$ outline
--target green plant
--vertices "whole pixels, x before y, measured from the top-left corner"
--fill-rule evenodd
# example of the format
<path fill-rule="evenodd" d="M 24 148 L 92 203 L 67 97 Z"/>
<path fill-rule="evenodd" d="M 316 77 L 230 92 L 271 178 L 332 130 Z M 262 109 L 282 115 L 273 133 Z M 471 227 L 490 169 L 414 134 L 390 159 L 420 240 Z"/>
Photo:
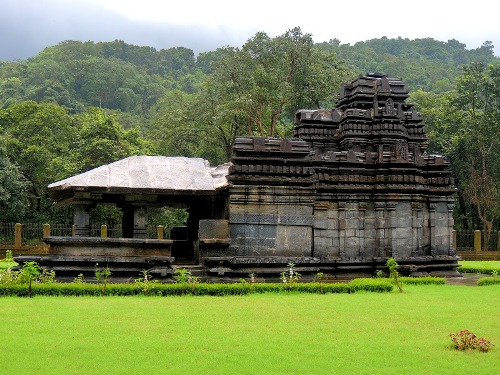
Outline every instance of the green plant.
<path fill-rule="evenodd" d="M 18 266 L 18 264 L 13 258 L 12 254 L 12 250 L 6 250 L 6 255 L 5 259 L 0 260 L 0 272 L 5 270 L 6 271 Z"/>
<path fill-rule="evenodd" d="M 497 270 L 492 270 L 491 273 L 491 275 L 495 278 L 499 276 L 499 271 Z"/>
<path fill-rule="evenodd" d="M 478 350 L 483 352 L 487 352 L 493 348 L 494 344 L 489 340 L 484 339 L 477 336 L 473 333 L 467 330 L 463 330 L 455 334 L 451 332 L 449 335 L 454 344 L 455 349 L 464 351 L 465 350 Z"/>
<path fill-rule="evenodd" d="M 53 270 L 42 269 L 42 271 L 38 277 L 38 282 L 47 284 L 48 283 L 54 283 L 56 282 L 55 278 L 56 276 L 56 272 Z"/>
<path fill-rule="evenodd" d="M 145 295 L 149 295 L 152 290 L 155 289 L 155 285 L 157 284 L 157 280 L 153 280 L 153 278 L 150 272 L 150 270 L 145 270 L 145 269 L 141 271 L 141 277 L 138 278 L 134 280 L 135 284 L 141 289 L 144 294 Z"/>
<path fill-rule="evenodd" d="M 252 284 L 256 282 L 256 275 L 255 273 L 251 273 L 249 274 L 250 282 L 251 284 L 252 282 Z"/>
<path fill-rule="evenodd" d="M 0 284 L 11 284 L 15 282 L 17 277 L 17 272 L 11 270 L 18 265 L 18 263 L 13 259 L 12 254 L 12 250 L 6 250 L 6 255 L 5 259 L 0 260 Z"/>
<path fill-rule="evenodd" d="M 191 272 L 189 270 L 182 268 L 180 268 L 175 270 L 174 275 L 174 279 L 177 281 L 175 282 L 182 285 L 181 287 L 184 295 L 186 292 L 187 286 L 189 286 L 193 295 L 196 285 L 200 282 L 200 278 L 198 277 L 193 276 Z"/>
<path fill-rule="evenodd" d="M 174 278 L 177 284 L 178 283 L 188 283 L 189 281 L 192 277 L 192 275 L 190 271 L 184 268 L 179 268 L 174 271 Z"/>
<path fill-rule="evenodd" d="M 98 263 L 96 263 L 95 270 L 95 277 L 98 284 L 100 285 L 101 289 L 101 295 L 103 295 L 106 293 L 107 285 L 111 277 L 112 272 L 108 266 L 102 268 L 98 267 Z"/>
<path fill-rule="evenodd" d="M 290 286 L 291 287 L 296 284 L 299 280 L 301 276 L 298 272 L 295 271 L 295 264 L 291 262 L 286 266 L 288 266 L 288 270 L 283 272 L 280 274 L 280 278 L 284 284 L 286 284 Z"/>
<path fill-rule="evenodd" d="M 78 284 L 84 284 L 85 282 L 84 276 L 83 273 L 79 273 L 81 274 L 77 274 L 79 275 L 73 279 L 73 283 Z"/>
<path fill-rule="evenodd" d="M 402 286 L 400 281 L 399 278 L 399 272 L 396 270 L 400 267 L 394 258 L 389 258 L 386 263 L 387 269 L 388 267 L 390 277 L 391 277 L 398 288 L 399 292 L 403 292 Z"/>
<path fill-rule="evenodd" d="M 381 270 L 377 270 L 375 273 L 375 277 L 379 278 L 383 278 L 384 276 L 384 272 Z"/>
<path fill-rule="evenodd" d="M 29 298 L 32 298 L 32 283 L 36 280 L 40 273 L 40 268 L 37 262 L 32 261 L 30 262 L 24 262 L 23 266 L 18 275 L 18 280 L 22 283 L 28 283 L 29 287 L 28 288 L 28 294 Z"/>

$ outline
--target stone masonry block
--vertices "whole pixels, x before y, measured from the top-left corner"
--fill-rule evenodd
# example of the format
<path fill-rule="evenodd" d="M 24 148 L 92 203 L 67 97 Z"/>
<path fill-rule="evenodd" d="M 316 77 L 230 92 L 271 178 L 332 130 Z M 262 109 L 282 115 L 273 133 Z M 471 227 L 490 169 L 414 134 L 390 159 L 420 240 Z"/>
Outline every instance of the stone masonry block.
<path fill-rule="evenodd" d="M 200 220 L 199 225 L 199 239 L 223 239 L 229 237 L 229 225 L 228 220 L 224 220 Z"/>

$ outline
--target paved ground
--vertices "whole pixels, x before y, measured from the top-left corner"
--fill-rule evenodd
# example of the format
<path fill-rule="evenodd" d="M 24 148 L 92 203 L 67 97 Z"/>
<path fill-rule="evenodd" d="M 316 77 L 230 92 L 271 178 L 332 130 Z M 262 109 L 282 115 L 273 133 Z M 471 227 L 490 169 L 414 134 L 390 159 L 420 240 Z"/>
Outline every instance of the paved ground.
<path fill-rule="evenodd" d="M 464 273 L 461 277 L 451 278 L 447 278 L 446 280 L 446 284 L 453 285 L 462 285 L 473 286 L 477 286 L 477 280 L 483 277 L 485 277 L 490 276 L 485 274 L 471 273 Z"/>

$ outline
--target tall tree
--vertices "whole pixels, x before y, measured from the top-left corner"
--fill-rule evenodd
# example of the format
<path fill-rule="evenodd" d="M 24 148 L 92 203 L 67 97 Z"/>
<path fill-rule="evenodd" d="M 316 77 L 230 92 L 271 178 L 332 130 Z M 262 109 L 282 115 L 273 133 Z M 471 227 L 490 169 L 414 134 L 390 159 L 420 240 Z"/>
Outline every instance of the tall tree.
<path fill-rule="evenodd" d="M 92 107 L 87 109 L 86 113 L 75 117 L 75 119 L 79 126 L 76 139 L 76 143 L 74 146 L 73 159 L 78 171 L 83 172 L 91 169 L 120 159 L 128 156 L 142 154 L 153 154 L 152 147 L 148 142 L 144 141 L 138 128 L 134 128 L 129 130 L 124 130 L 118 121 L 117 116 L 111 114 L 107 114 L 104 110 Z"/>
<path fill-rule="evenodd" d="M 19 169 L 9 158 L 0 135 L 0 222 L 18 222 L 23 220 L 28 206 L 27 194 L 28 190 L 28 182 L 24 177 Z"/>
<path fill-rule="evenodd" d="M 320 51 L 315 48 L 309 34 L 302 34 L 300 28 L 295 28 L 276 38 L 270 38 L 265 33 L 259 32 L 240 49 L 228 47 L 211 56 L 211 72 L 200 90 L 192 99 L 195 105 L 184 106 L 184 111 L 189 111 L 188 115 L 180 115 L 182 106 L 173 112 L 167 108 L 161 109 L 154 114 L 172 131 L 177 123 L 184 134 L 197 134 L 200 139 L 220 150 L 224 161 L 228 161 L 231 157 L 232 148 L 235 137 L 239 135 L 284 136 L 291 135 L 294 113 L 299 108 L 317 108 L 325 104 L 331 106 L 340 84 L 345 78 L 347 72 L 334 54 Z M 168 116 L 175 113 L 175 119 Z M 178 119 L 186 119 L 181 124 Z"/>
<path fill-rule="evenodd" d="M 431 152 L 441 152 L 449 157 L 459 190 L 458 194 L 459 210 L 455 216 L 459 224 L 469 227 L 482 226 L 486 237 L 484 243 L 487 247 L 493 227 L 500 224 L 500 65 L 485 66 L 481 63 L 473 63 L 463 67 L 463 74 L 457 81 L 456 89 L 446 94 L 427 93 L 418 91 L 411 94 L 411 101 L 416 103 L 424 118 L 430 141 L 429 148 Z"/>
<path fill-rule="evenodd" d="M 495 220 L 500 217 L 500 65 L 490 65 L 486 67 L 481 63 L 474 63 L 464 67 L 464 72 L 457 82 L 457 86 L 454 107 L 462 115 L 460 132 L 456 136 L 456 152 L 455 159 L 459 160 L 464 167 L 462 173 L 466 171 L 467 175 L 463 180 L 463 189 L 470 202 L 476 209 L 484 230 L 487 235 L 485 246 L 488 244 Z"/>
<path fill-rule="evenodd" d="M 0 128 L 3 128 L 5 145 L 9 158 L 17 164 L 21 173 L 29 183 L 28 198 L 33 220 L 41 220 L 44 214 L 50 210 L 52 203 L 46 196 L 46 188 L 49 183 L 68 176 L 73 172 L 74 168 L 69 161 L 70 150 L 75 134 L 75 129 L 68 114 L 64 108 L 56 104 L 50 103 L 42 103 L 38 104 L 32 101 L 28 101 L 12 105 L 5 109 L 0 111 Z"/>

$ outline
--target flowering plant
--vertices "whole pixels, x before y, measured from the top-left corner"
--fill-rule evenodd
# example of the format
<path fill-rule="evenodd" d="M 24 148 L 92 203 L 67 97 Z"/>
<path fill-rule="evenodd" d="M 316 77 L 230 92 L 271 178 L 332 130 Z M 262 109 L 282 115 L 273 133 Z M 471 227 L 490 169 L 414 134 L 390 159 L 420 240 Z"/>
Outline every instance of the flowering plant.
<path fill-rule="evenodd" d="M 487 352 L 493 348 L 494 344 L 489 340 L 484 339 L 477 336 L 473 333 L 467 330 L 463 330 L 455 334 L 450 332 L 450 336 L 454 344 L 454 345 L 457 350 L 474 350 L 476 349 L 483 352 Z"/>
<path fill-rule="evenodd" d="M 301 276 L 298 272 L 296 272 L 294 268 L 295 264 L 290 262 L 289 264 L 288 262 L 288 271 L 282 272 L 280 275 L 280 279 L 286 284 L 293 284 L 298 282 Z"/>

